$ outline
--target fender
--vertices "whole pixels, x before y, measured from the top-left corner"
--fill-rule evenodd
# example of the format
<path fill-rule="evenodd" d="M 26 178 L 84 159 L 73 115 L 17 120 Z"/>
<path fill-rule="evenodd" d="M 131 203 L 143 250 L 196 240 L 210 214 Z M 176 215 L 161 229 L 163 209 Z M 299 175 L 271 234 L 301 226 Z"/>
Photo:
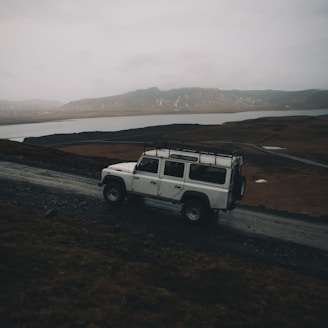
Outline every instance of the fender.
<path fill-rule="evenodd" d="M 104 179 L 101 184 L 98 185 L 103 185 L 109 183 L 110 181 L 114 181 L 120 183 L 122 186 L 125 192 L 126 192 L 126 186 L 124 181 L 123 178 L 111 175 L 107 175 Z"/>
<path fill-rule="evenodd" d="M 207 195 L 203 193 L 194 191 L 186 191 L 183 195 L 181 199 L 181 203 L 185 203 L 188 199 L 201 199 L 205 203 L 207 207 L 210 207 L 210 204 Z"/>

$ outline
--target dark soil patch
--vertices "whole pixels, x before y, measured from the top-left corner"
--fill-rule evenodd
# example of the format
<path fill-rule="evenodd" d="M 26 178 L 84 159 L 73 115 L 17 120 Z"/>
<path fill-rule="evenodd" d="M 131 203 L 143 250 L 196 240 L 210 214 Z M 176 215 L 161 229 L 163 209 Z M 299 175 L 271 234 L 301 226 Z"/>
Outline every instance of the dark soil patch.
<path fill-rule="evenodd" d="M 285 327 L 306 326 L 325 327 L 327 320 L 328 288 L 327 281 L 269 265 L 252 262 L 169 241 L 162 241 L 149 234 L 130 233 L 115 225 L 101 224 L 93 220 L 76 219 L 59 215 L 49 217 L 34 211 L 20 210 L 2 203 L 0 209 L 2 225 L 0 230 L 1 286 L 0 312 L 2 327 L 61 327 L 84 326 L 102 327 L 108 324 L 121 327 L 178 327 L 185 326 L 196 327 L 235 326 L 270 327 L 281 326 Z"/>

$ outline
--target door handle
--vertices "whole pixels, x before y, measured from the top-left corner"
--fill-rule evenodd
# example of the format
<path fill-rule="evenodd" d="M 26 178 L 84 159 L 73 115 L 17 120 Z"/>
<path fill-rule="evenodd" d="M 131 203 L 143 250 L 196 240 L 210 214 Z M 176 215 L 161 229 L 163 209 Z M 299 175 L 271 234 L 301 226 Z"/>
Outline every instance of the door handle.
<path fill-rule="evenodd" d="M 156 181 L 152 181 L 149 183 L 153 184 L 157 184 L 157 182 Z"/>
<path fill-rule="evenodd" d="M 176 185 L 175 188 L 177 189 L 181 189 L 182 187 L 178 185 Z"/>

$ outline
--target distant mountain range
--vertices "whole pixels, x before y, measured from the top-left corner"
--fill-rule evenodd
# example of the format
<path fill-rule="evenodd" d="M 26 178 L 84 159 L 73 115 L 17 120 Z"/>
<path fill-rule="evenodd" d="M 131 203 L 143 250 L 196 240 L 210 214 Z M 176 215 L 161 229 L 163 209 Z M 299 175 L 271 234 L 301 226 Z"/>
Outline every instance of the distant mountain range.
<path fill-rule="evenodd" d="M 42 100 L 18 101 L 20 102 L 0 100 L 0 119 L 14 117 L 25 117 L 33 115 L 41 120 L 47 118 L 89 117 L 127 115 L 154 114 L 183 113 L 209 113 L 234 112 L 252 110 L 272 110 L 295 109 L 313 109 L 328 108 L 328 90 L 321 90 L 315 89 L 299 91 L 255 90 L 250 91 L 210 89 L 204 88 L 181 88 L 164 91 L 154 87 L 151 88 L 133 91 L 124 94 L 101 98 L 89 99 L 84 99 L 63 104 L 59 102 Z"/>
<path fill-rule="evenodd" d="M 208 112 L 223 112 L 270 109 L 301 109 L 328 108 L 328 90 L 307 90 L 294 92 L 269 90 L 261 91 L 249 91 L 231 90 L 227 91 L 216 89 L 194 88 L 183 88 L 164 91 L 154 87 L 149 89 L 139 90 L 119 95 L 109 97 L 93 99 L 87 99 L 71 102 L 61 107 L 66 111 L 92 112 L 97 111 L 114 112 L 127 111 L 132 113 L 140 111 L 145 111 L 150 113 L 185 112 L 201 113 Z"/>
<path fill-rule="evenodd" d="M 53 101 L 37 99 L 32 99 L 34 100 L 18 101 L 0 100 L 0 111 L 23 110 L 38 110 L 59 108 L 64 104 L 58 101 Z"/>

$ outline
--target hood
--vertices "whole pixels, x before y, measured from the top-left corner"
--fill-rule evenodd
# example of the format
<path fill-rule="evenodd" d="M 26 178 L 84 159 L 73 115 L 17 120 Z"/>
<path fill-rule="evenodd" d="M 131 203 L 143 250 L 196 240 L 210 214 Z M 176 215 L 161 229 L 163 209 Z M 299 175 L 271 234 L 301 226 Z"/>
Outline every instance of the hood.
<path fill-rule="evenodd" d="M 124 163 L 119 163 L 108 166 L 108 170 L 109 169 L 117 171 L 122 171 L 126 172 L 133 173 L 134 170 L 137 163 L 135 162 L 122 162 Z"/>

